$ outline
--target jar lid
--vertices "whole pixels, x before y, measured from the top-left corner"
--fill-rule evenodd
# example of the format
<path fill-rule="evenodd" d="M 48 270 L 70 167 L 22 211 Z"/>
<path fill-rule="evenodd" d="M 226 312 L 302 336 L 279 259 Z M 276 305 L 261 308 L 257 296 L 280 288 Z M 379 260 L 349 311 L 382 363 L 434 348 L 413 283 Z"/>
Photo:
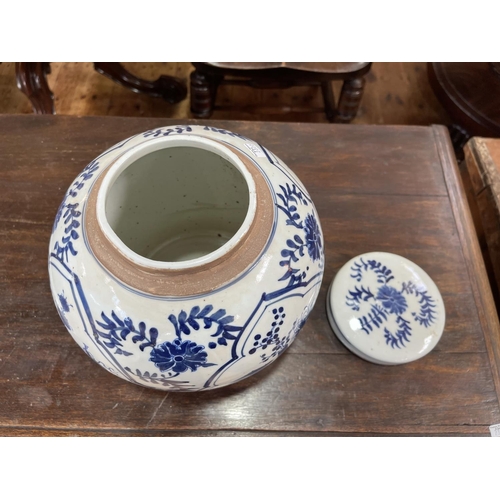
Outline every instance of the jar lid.
<path fill-rule="evenodd" d="M 353 353 L 366 360 L 377 364 L 392 365 L 411 362 L 428 354 L 437 344 L 441 337 L 445 323 L 445 310 L 443 300 L 436 285 L 425 271 L 408 259 L 394 254 L 382 252 L 371 252 L 353 258 L 340 269 L 332 282 L 327 297 L 327 311 L 330 324 L 337 337 Z"/>

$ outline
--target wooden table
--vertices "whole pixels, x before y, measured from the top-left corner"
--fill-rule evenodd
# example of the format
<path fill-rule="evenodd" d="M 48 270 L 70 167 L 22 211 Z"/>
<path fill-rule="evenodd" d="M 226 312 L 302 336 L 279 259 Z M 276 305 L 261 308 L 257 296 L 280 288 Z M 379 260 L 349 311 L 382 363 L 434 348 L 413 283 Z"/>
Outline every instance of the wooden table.
<path fill-rule="evenodd" d="M 136 118 L 40 116 L 0 116 L 0 435 L 387 435 L 489 435 L 489 426 L 500 422 L 500 344 L 499 325 L 471 218 L 446 130 L 442 127 L 351 126 L 324 124 L 287 124 L 248 122 L 212 122 L 217 126 L 237 131 L 262 143 L 279 156 L 300 176 L 314 199 L 321 218 L 326 240 L 326 271 L 320 296 L 310 319 L 290 349 L 268 369 L 231 387 L 200 393 L 166 393 L 133 385 L 114 377 L 93 363 L 70 337 L 59 318 L 50 295 L 47 271 L 48 244 L 53 219 L 66 188 L 83 166 L 108 147 L 132 134 L 173 122 L 167 120 Z M 435 350 L 421 360 L 402 366 L 378 366 L 364 361 L 349 353 L 332 334 L 325 313 L 326 291 L 337 270 L 354 255 L 375 250 L 394 252 L 413 260 L 430 274 L 442 292 L 447 314 L 445 333 Z"/>

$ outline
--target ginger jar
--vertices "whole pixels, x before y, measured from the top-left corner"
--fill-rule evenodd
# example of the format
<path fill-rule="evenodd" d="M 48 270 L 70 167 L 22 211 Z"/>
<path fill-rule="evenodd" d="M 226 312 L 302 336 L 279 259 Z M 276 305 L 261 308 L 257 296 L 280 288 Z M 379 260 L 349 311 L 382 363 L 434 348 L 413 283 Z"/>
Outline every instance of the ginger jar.
<path fill-rule="evenodd" d="M 281 160 L 263 146 L 239 134 L 203 125 L 160 127 L 121 141 L 88 164 L 69 188 L 56 215 L 49 247 L 49 272 L 52 295 L 61 318 L 72 337 L 90 358 L 114 375 L 130 382 L 162 390 L 195 391 L 222 387 L 252 375 L 277 359 L 292 343 L 310 313 L 319 292 L 324 266 L 324 246 L 318 214 L 303 184 Z"/>

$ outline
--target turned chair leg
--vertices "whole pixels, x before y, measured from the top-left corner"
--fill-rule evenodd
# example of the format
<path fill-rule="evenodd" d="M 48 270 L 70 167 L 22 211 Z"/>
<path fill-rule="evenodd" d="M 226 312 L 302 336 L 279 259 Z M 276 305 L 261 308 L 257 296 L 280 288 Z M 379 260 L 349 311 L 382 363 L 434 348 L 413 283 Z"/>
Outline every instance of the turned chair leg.
<path fill-rule="evenodd" d="M 17 62 L 15 66 L 16 78 L 18 88 L 27 96 L 31 103 L 35 114 L 55 114 L 54 97 L 47 83 L 46 74 L 50 74 L 50 63 L 32 62 Z"/>
<path fill-rule="evenodd" d="M 349 123 L 356 117 L 361 99 L 363 94 L 365 79 L 363 77 L 344 81 L 339 101 L 338 112 L 334 122 L 338 123 Z"/>
<path fill-rule="evenodd" d="M 213 112 L 218 86 L 222 78 L 215 78 L 208 75 L 197 70 L 194 70 L 190 76 L 190 104 L 191 112 L 195 117 L 202 118 L 209 118 Z"/>

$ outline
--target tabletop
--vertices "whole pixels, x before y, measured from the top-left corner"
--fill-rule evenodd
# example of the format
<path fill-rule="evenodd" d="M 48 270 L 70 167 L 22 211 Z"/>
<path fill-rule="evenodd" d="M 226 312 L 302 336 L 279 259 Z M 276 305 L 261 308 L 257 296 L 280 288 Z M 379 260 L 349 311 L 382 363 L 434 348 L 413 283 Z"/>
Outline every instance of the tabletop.
<path fill-rule="evenodd" d="M 384 126 L 210 121 L 205 123 L 235 131 L 260 142 L 282 159 L 301 178 L 317 207 L 325 237 L 325 274 L 318 301 L 304 328 L 289 349 L 268 368 L 236 384 L 211 391 L 192 393 L 168 393 L 133 385 L 114 376 L 92 362 L 70 337 L 58 316 L 50 294 L 48 275 L 48 243 L 55 214 L 68 186 L 85 165 L 109 147 L 127 137 L 152 128 L 172 124 L 172 120 L 143 118 L 36 116 L 1 116 L 0 124 L 0 435 L 230 436 L 489 435 L 489 425 L 500 423 L 500 329 L 479 247 L 446 128 L 442 127 Z M 352 257 L 370 251 L 393 252 L 414 261 L 432 277 L 442 293 L 447 315 L 444 333 L 435 349 L 419 361 L 397 366 L 382 366 L 363 361 L 344 348 L 331 331 L 325 309 L 327 288 L 338 270 Z"/>

